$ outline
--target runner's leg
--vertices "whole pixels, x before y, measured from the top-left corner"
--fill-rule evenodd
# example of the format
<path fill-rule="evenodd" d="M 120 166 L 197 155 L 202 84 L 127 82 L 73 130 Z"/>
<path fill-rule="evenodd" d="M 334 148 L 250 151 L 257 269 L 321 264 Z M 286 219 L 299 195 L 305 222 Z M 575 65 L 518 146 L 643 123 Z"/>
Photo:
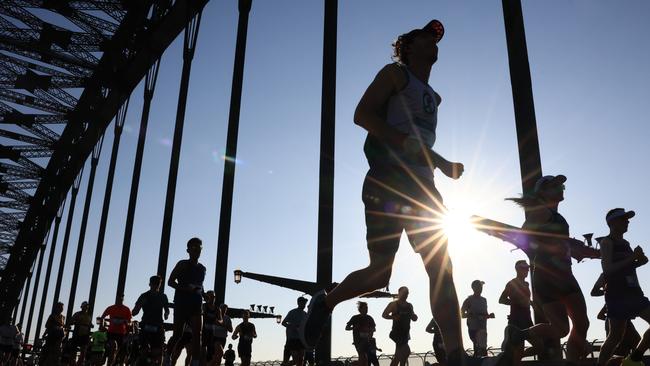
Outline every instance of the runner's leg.
<path fill-rule="evenodd" d="M 625 331 L 627 327 L 627 319 L 613 319 L 609 318 L 609 332 L 605 340 L 600 349 L 598 361 L 598 365 L 606 365 L 612 356 L 615 349 L 623 338 Z"/>

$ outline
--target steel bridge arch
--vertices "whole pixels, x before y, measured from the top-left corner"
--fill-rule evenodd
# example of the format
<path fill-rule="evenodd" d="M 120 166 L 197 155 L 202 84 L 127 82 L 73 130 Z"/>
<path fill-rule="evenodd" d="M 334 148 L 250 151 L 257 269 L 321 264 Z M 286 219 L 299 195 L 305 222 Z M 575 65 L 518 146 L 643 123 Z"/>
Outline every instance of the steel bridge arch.
<path fill-rule="evenodd" d="M 80 0 L 70 1 L 48 0 L 3 0 L 0 4 L 0 268 L 0 323 L 9 320 L 40 248 L 61 205 L 83 166 L 119 109 L 155 62 L 195 16 L 201 12 L 208 0 Z M 68 29 L 45 22 L 34 14 L 34 9 L 56 13 L 82 31 Z M 69 88 L 83 89 L 78 99 L 65 89 Z M 65 125 L 60 134 L 49 128 L 49 124 Z M 45 168 L 40 164 L 49 157 Z M 39 112 L 25 114 L 26 109 Z M 17 131 L 26 130 L 29 135 Z"/>

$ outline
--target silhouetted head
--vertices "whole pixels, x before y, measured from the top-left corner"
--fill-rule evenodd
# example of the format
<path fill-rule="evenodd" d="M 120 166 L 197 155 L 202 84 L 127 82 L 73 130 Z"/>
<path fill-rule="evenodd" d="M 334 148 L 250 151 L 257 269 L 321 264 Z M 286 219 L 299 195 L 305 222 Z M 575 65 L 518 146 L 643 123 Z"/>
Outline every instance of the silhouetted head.
<path fill-rule="evenodd" d="M 556 176 L 548 175 L 542 177 L 537 180 L 532 191 L 519 198 L 508 198 L 505 200 L 510 200 L 515 202 L 521 206 L 528 209 L 533 208 L 543 207 L 556 204 L 564 200 L 564 184 L 567 179 L 565 175 L 558 175 Z"/>
<path fill-rule="evenodd" d="M 515 263 L 515 268 L 518 277 L 524 277 L 524 278 L 528 276 L 530 266 L 528 264 L 525 260 L 520 260 Z"/>
<path fill-rule="evenodd" d="M 187 245 L 187 251 L 189 255 L 191 260 L 198 260 L 201 254 L 202 248 L 202 241 L 198 238 L 195 237 L 188 240 Z"/>
<path fill-rule="evenodd" d="M 403 286 L 398 289 L 398 299 L 404 301 L 408 298 L 409 293 L 409 289 L 405 286 Z"/>
<path fill-rule="evenodd" d="M 232 344 L 229 344 L 228 347 L 228 349 L 232 350 L 232 346 L 233 348 Z"/>
<path fill-rule="evenodd" d="M 297 304 L 299 309 L 304 309 L 307 303 L 307 299 L 301 296 L 297 300 Z"/>
<path fill-rule="evenodd" d="M 541 200 L 545 202 L 554 203 L 558 203 L 564 200 L 564 191 L 565 187 L 564 184 L 567 180 L 566 176 L 562 175 L 552 176 L 553 175 L 548 175 L 542 177 L 538 179 L 534 187 L 533 193 Z"/>
<path fill-rule="evenodd" d="M 210 290 L 205 293 L 206 303 L 211 304 L 213 304 L 215 301 L 215 292 L 212 290 Z"/>
<path fill-rule="evenodd" d="M 471 283 L 471 287 L 475 295 L 479 295 L 482 293 L 484 282 L 479 280 L 475 280 Z"/>
<path fill-rule="evenodd" d="M 393 60 L 409 66 L 411 60 L 420 59 L 425 62 L 436 63 L 438 56 L 438 48 L 437 44 L 442 38 L 444 34 L 444 28 L 441 22 L 437 20 L 433 20 L 424 27 L 420 29 L 415 29 L 399 36 L 393 43 Z"/>
<path fill-rule="evenodd" d="M 87 301 L 83 301 L 80 306 L 80 307 L 82 311 L 87 312 L 89 309 L 89 305 Z"/>
<path fill-rule="evenodd" d="M 220 308 L 222 315 L 227 315 L 228 307 L 226 304 L 222 304 L 221 303 Z"/>
<path fill-rule="evenodd" d="M 357 304 L 358 309 L 359 313 L 364 315 L 368 313 L 368 304 L 365 302 L 359 301 Z"/>
<path fill-rule="evenodd" d="M 622 208 L 616 208 L 609 211 L 606 215 L 606 221 L 612 233 L 622 234 L 628 231 L 629 222 L 635 215 L 635 211 L 627 211 Z"/>
<path fill-rule="evenodd" d="M 248 310 L 244 310 L 244 313 L 243 311 L 242 317 L 244 321 L 248 321 L 250 317 L 250 312 Z"/>
<path fill-rule="evenodd" d="M 149 280 L 149 286 L 152 291 L 159 291 L 160 287 L 162 283 L 162 277 L 158 275 L 153 275 L 155 276 L 151 276 Z"/>
<path fill-rule="evenodd" d="M 53 309 L 53 313 L 58 314 L 62 314 L 64 310 L 64 305 L 62 302 L 58 302 L 54 305 Z"/>

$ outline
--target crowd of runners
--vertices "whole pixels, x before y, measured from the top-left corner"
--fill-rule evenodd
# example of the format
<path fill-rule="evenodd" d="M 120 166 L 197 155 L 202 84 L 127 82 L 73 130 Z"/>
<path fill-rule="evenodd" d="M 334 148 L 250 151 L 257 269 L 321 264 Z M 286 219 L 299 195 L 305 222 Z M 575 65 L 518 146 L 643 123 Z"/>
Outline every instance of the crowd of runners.
<path fill-rule="evenodd" d="M 589 323 L 584 295 L 572 271 L 572 251 L 568 223 L 558 210 L 564 198 L 565 175 L 541 176 L 529 191 L 512 200 L 526 212 L 525 231 L 533 272 L 531 284 L 526 281 L 530 266 L 525 260 L 515 263 L 516 277 L 507 283 L 498 302 L 511 306 L 500 355 L 487 358 L 487 320 L 494 317 L 481 294 L 483 283 L 479 280 L 472 282 L 473 294 L 460 305 L 456 290 L 446 236 L 440 224 L 446 211 L 433 179 L 436 168 L 452 179 L 460 179 L 464 169 L 463 163 L 451 162 L 432 150 L 436 137 L 437 115 L 442 99 L 428 83 L 432 67 L 438 57 L 438 43 L 445 33 L 440 21 L 432 20 L 425 27 L 400 35 L 393 45 L 394 61 L 381 69 L 364 94 L 355 111 L 354 122 L 369 132 L 363 148 L 370 166 L 362 190 L 370 262 L 367 267 L 351 273 L 338 285 L 313 295 L 305 313 L 306 299 L 299 297 L 297 308 L 289 312 L 282 323 L 288 332 L 283 361 L 300 366 L 313 363 L 313 352 L 334 308 L 342 302 L 387 286 L 401 235 L 405 232 L 412 247 L 422 258 L 429 282 L 431 320 L 425 329 L 434 335 L 433 346 L 440 364 L 452 366 L 488 365 L 492 366 L 519 365 L 523 356 L 552 350 L 554 342 L 568 336 L 566 359 L 568 365 L 578 365 L 591 351 L 586 339 Z M 98 329 L 93 332 L 93 318 L 86 304 L 66 322 L 63 315 L 63 304 L 57 303 L 45 326 L 41 365 L 138 363 L 173 365 L 184 349 L 188 365 L 232 365 L 236 357 L 227 336 L 238 341 L 237 352 L 243 366 L 250 364 L 253 340 L 258 336 L 247 312 L 243 313 L 243 321 L 233 329 L 226 305 L 215 304 L 214 292 L 203 290 L 206 268 L 198 261 L 202 247 L 201 241 L 195 237 L 187 242 L 188 259 L 177 262 L 166 284 L 174 289 L 172 337 L 165 343 L 164 321 L 170 314 L 167 297 L 160 290 L 163 280 L 157 276 L 151 277 L 148 290 L 138 298 L 132 311 L 124 305 L 122 296 L 98 318 Z M 592 295 L 604 295 L 606 305 L 599 316 L 606 320 L 608 335 L 600 350 L 598 364 L 644 365 L 641 360 L 650 343 L 650 333 L 647 329 L 641 337 L 630 322 L 638 316 L 650 323 L 650 301 L 643 295 L 635 269 L 649 261 L 640 246 L 633 248 L 623 237 L 635 212 L 616 207 L 605 214 L 609 234 L 599 239 L 602 274 L 592 289 Z M 385 308 L 381 316 L 394 322 L 389 337 L 397 345 L 391 365 L 404 365 L 408 357 L 411 322 L 419 320 L 408 301 L 408 288 L 401 287 L 395 300 Z M 368 313 L 367 303 L 359 302 L 359 314 L 350 319 L 345 329 L 351 331 L 361 365 L 377 365 L 374 319 Z M 19 327 L 4 326 L 1 333 L 3 360 L 9 360 L 19 353 Z M 461 318 L 467 318 L 468 331 L 474 345 L 473 355 L 468 355 L 463 346 Z M 141 310 L 143 314 L 139 324 L 131 320 Z M 539 316 L 535 323 L 531 316 L 531 307 Z M 524 341 L 533 345 L 524 352 Z M 72 337 L 67 336 L 67 328 L 72 327 Z"/>

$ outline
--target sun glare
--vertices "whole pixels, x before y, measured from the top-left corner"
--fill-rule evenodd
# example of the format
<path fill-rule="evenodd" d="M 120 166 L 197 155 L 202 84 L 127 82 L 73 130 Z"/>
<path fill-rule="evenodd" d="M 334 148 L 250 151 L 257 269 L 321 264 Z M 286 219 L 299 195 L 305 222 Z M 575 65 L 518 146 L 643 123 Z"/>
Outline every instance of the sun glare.
<path fill-rule="evenodd" d="M 459 207 L 460 208 L 451 208 L 446 214 L 442 222 L 442 226 L 451 245 L 470 241 L 475 233 L 475 230 L 471 220 L 471 214 L 469 211 Z"/>

